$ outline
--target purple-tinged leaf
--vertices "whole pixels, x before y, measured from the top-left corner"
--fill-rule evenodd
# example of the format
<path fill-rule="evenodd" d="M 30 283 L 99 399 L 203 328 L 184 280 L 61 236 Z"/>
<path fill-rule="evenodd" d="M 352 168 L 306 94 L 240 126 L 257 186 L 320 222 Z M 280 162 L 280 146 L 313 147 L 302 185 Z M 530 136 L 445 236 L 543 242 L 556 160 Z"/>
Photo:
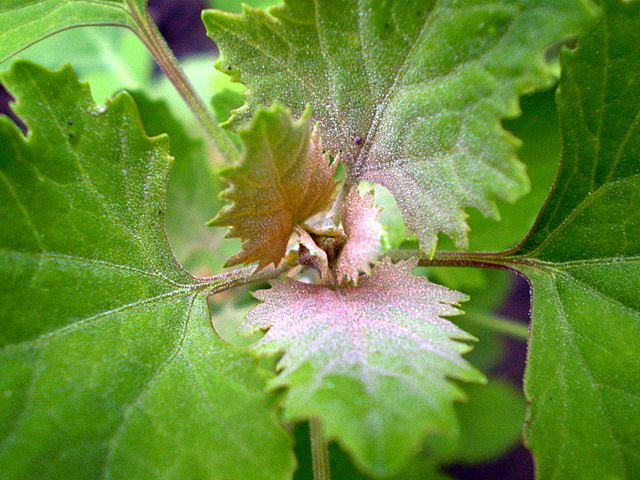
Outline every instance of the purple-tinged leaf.
<path fill-rule="evenodd" d="M 371 269 L 371 265 L 375 263 L 386 245 L 384 227 L 376 220 L 381 209 L 374 205 L 374 196 L 371 191 L 362 198 L 355 188 L 348 195 L 343 208 L 343 225 L 347 239 L 338 259 L 336 267 L 337 279 L 339 283 L 351 282 L 357 284 L 360 271 L 369 275 Z"/>
<path fill-rule="evenodd" d="M 457 427 L 452 401 L 465 399 L 464 393 L 449 379 L 482 382 L 484 377 L 461 357 L 472 347 L 458 340 L 474 340 L 471 336 L 441 317 L 461 314 L 456 305 L 466 299 L 465 295 L 431 283 L 425 278 L 411 275 L 414 261 L 393 264 L 386 259 L 373 268 L 371 275 L 362 277 L 357 286 L 339 287 L 303 283 L 292 279 L 272 282 L 273 289 L 259 291 L 254 295 L 264 302 L 250 311 L 241 329 L 242 334 L 251 334 L 262 329 L 269 329 L 263 338 L 254 345 L 256 352 L 267 355 L 285 352 L 278 364 L 279 374 L 270 384 L 271 388 L 289 387 L 284 405 L 287 417 L 294 419 L 318 417 L 323 420 L 328 437 L 338 441 L 351 453 L 357 465 L 375 476 L 386 476 L 399 471 L 419 448 L 427 434 L 456 435 Z"/>

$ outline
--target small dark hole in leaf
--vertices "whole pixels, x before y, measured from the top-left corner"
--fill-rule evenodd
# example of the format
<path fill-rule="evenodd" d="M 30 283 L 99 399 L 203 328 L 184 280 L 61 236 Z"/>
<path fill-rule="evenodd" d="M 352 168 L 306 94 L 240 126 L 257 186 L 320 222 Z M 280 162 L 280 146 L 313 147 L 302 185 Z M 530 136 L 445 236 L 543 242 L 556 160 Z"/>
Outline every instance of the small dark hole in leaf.
<path fill-rule="evenodd" d="M 560 54 L 562 49 L 566 48 L 570 50 L 574 50 L 577 46 L 578 42 L 576 37 L 570 37 L 562 40 L 554 44 L 548 48 L 545 54 L 545 60 L 549 63 L 559 61 Z"/>

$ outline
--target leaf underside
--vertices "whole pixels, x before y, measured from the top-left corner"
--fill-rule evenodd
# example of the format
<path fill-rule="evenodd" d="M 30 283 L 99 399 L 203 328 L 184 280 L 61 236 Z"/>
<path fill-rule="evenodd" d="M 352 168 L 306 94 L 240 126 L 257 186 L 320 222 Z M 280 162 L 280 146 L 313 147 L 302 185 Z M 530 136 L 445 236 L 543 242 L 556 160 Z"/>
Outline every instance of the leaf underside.
<path fill-rule="evenodd" d="M 268 328 L 264 337 L 253 346 L 257 352 L 267 355 L 285 352 L 278 364 L 280 374 L 270 382 L 271 388 L 289 387 L 284 406 L 286 415 L 293 419 L 316 417 L 322 419 L 330 438 L 338 440 L 351 454 L 361 468 L 378 477 L 387 476 L 402 469 L 419 448 L 426 434 L 432 433 L 453 436 L 458 430 L 452 402 L 464 398 L 462 391 L 450 380 L 483 381 L 483 376 L 460 356 L 471 348 L 458 340 L 474 339 L 442 317 L 461 313 L 454 306 L 466 296 L 410 274 L 415 262 L 392 264 L 386 259 L 373 268 L 371 275 L 361 277 L 358 285 L 344 288 L 302 283 L 291 279 L 272 282 L 272 289 L 256 292 L 255 296 L 264 302 L 250 311 L 240 333 L 249 334 Z"/>
<path fill-rule="evenodd" d="M 640 3 L 605 0 L 603 19 L 593 28 L 575 51 L 563 54 L 563 75 L 558 99 L 563 139 L 563 157 L 557 181 L 533 229 L 523 244 L 512 255 L 528 261 L 520 270 L 528 276 L 533 286 L 532 328 L 525 384 L 530 403 L 526 440 L 534 454 L 539 479 L 633 479 L 640 470 L 640 365 L 640 210 L 640 136 L 638 120 L 640 105 Z"/>
<path fill-rule="evenodd" d="M 54 73 L 21 61 L 3 78 L 17 99 L 16 111 L 30 128 L 27 139 L 7 118 L 0 118 L 0 367 L 0 476 L 14 480 L 40 478 L 67 480 L 104 478 L 247 479 L 278 480 L 288 478 L 293 468 L 289 439 L 274 417 L 273 398 L 263 392 L 264 382 L 252 357 L 226 345 L 211 330 L 205 289 L 176 264 L 163 231 L 166 184 L 171 160 L 166 136 L 150 139 L 144 133 L 132 97 L 120 94 L 104 108 L 94 105 L 87 85 L 79 83 L 68 67 Z M 250 423 L 250 432 L 237 426 Z"/>
<path fill-rule="evenodd" d="M 462 248 L 468 244 L 464 208 L 475 207 L 485 215 L 499 218 L 495 198 L 514 201 L 528 191 L 528 181 L 522 164 L 514 156 L 518 141 L 501 127 L 501 120 L 519 115 L 518 97 L 525 92 L 550 86 L 554 81 L 544 58 L 548 48 L 568 37 L 580 32 L 593 13 L 593 7 L 583 0 L 441 1 L 414 1 L 288 0 L 283 6 L 270 9 L 269 14 L 246 7 L 241 16 L 212 11 L 204 13 L 205 26 L 223 54 L 217 68 L 246 85 L 245 105 L 236 111 L 229 123 L 233 127 L 246 124 L 260 105 L 280 101 L 298 115 L 311 103 L 313 119 L 319 122 L 324 145 L 346 163 L 350 181 L 371 180 L 388 188 L 397 200 L 409 232 L 417 234 L 422 249 L 429 253 L 435 249 L 438 231 L 446 233 Z"/>
<path fill-rule="evenodd" d="M 306 113 L 299 122 L 292 122 L 288 111 L 276 103 L 271 109 L 260 109 L 249 126 L 239 132 L 244 148 L 240 164 L 222 171 L 221 175 L 231 186 L 222 193 L 222 198 L 234 202 L 223 210 L 209 223 L 213 226 L 231 226 L 228 237 L 237 237 L 243 239 L 243 251 L 229 259 L 227 265 L 258 263 L 258 269 L 273 263 L 277 266 L 286 253 L 287 245 L 296 225 L 300 224 L 313 215 L 328 208 L 337 183 L 333 178 L 337 163 L 330 164 L 328 155 L 323 154 L 322 145 L 318 134 L 311 131 L 312 125 Z"/>
<path fill-rule="evenodd" d="M 0 6 L 0 62 L 38 41 L 55 33 L 69 28 L 86 25 L 121 25 L 135 30 L 136 24 L 132 17 L 131 11 L 143 16 L 146 9 L 146 0 L 105 0 L 98 2 L 92 2 L 81 0 L 6 0 Z"/>

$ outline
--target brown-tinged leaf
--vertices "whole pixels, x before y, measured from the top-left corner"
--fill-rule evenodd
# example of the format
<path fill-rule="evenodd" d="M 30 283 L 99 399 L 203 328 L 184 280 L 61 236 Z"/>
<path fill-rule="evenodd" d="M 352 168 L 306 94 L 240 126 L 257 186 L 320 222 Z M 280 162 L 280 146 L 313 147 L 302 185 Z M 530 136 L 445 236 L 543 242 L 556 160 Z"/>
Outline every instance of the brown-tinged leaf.
<path fill-rule="evenodd" d="M 483 382 L 484 376 L 461 357 L 472 347 L 458 340 L 470 340 L 474 338 L 441 317 L 460 314 L 456 305 L 465 299 L 465 295 L 432 283 L 425 278 L 411 275 L 416 262 L 410 261 L 394 264 L 384 259 L 355 286 L 334 286 L 303 283 L 289 278 L 272 282 L 273 289 L 259 291 L 254 295 L 264 302 L 250 311 L 241 329 L 242 334 L 251 334 L 262 329 L 270 329 L 253 347 L 259 353 L 268 355 L 285 352 L 278 364 L 281 373 L 271 381 L 271 388 L 289 387 L 284 404 L 285 414 L 289 419 L 321 418 L 329 438 L 337 440 L 349 451 L 359 466 L 378 477 L 388 476 L 400 470 L 419 448 L 427 434 L 455 435 L 458 429 L 452 402 L 464 398 L 464 392 L 449 379 Z"/>
<path fill-rule="evenodd" d="M 439 231 L 447 234 L 459 248 L 467 247 L 468 228 L 464 209 L 474 206 L 485 216 L 499 219 L 496 198 L 512 202 L 526 194 L 530 187 L 523 165 L 515 157 L 518 141 L 502 127 L 502 120 L 519 115 L 519 97 L 525 93 L 554 83 L 553 67 L 545 55 L 549 47 L 581 32 L 598 10 L 589 0 L 395 0 L 285 0 L 283 5 L 265 12 L 246 7 L 241 16 L 212 11 L 203 14 L 208 31 L 222 53 L 217 67 L 247 87 L 244 106 L 234 111 L 228 126 L 244 125 L 259 105 L 280 101 L 298 114 L 310 103 L 328 151 L 341 152 L 350 181 L 370 180 L 384 186 L 394 195 L 410 233 L 415 233 L 425 254 L 434 253 Z"/>
<path fill-rule="evenodd" d="M 336 272 L 338 283 L 346 282 L 357 283 L 360 272 L 370 274 L 372 264 L 376 262 L 386 244 L 384 227 L 376 220 L 381 209 L 374 204 L 374 195 L 371 191 L 362 198 L 355 188 L 349 192 L 343 208 L 343 227 L 347 236 L 347 240 L 341 252 L 336 265 Z"/>
<path fill-rule="evenodd" d="M 301 227 L 297 227 L 295 231 L 298 236 L 299 241 L 298 256 L 298 264 L 310 267 L 317 271 L 321 278 L 325 280 L 332 281 L 333 277 L 333 273 L 329 267 L 328 257 L 326 252 L 316 245 L 312 237 Z"/>
<path fill-rule="evenodd" d="M 231 186 L 221 194 L 223 198 L 234 202 L 208 223 L 212 226 L 231 226 L 228 236 L 243 239 L 243 250 L 229 259 L 226 266 L 257 262 L 260 269 L 272 263 L 277 265 L 284 256 L 289 239 L 296 225 L 329 206 L 336 183 L 333 178 L 337 162 L 330 166 L 328 155 L 324 155 L 319 134 L 312 127 L 307 110 L 298 122 L 292 121 L 289 111 L 277 103 L 269 109 L 259 108 L 255 117 L 248 127 L 238 131 L 244 147 L 241 163 L 225 170 L 220 174 Z"/>

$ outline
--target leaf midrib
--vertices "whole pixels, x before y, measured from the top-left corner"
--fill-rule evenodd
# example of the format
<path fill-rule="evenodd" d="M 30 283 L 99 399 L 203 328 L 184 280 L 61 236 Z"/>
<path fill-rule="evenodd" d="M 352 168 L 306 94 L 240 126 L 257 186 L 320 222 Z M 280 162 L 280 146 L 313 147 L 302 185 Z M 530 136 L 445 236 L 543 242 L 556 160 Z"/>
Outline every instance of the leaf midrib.
<path fill-rule="evenodd" d="M 193 318 L 193 307 L 198 295 L 194 295 L 189 305 L 186 309 L 185 321 L 183 323 L 179 340 L 164 361 L 158 366 L 144 383 L 136 397 L 127 407 L 123 409 L 121 422 L 114 431 L 108 443 L 108 448 L 101 471 L 101 478 L 107 480 L 111 478 L 110 469 L 114 453 L 118 446 L 119 439 L 125 431 L 127 426 L 129 417 L 134 409 L 143 401 L 145 397 L 162 375 L 167 368 L 171 365 L 173 361 L 182 351 L 189 327 Z"/>
<path fill-rule="evenodd" d="M 560 317 L 565 327 L 564 331 L 568 333 L 567 340 L 572 346 L 578 357 L 577 359 L 582 366 L 585 374 L 589 379 L 599 406 L 598 413 L 603 419 L 609 430 L 609 436 L 617 448 L 619 458 L 624 459 L 622 451 L 622 445 L 614 433 L 613 427 L 608 419 L 611 417 L 603 414 L 608 410 L 599 387 L 599 382 L 596 382 L 587 361 L 575 340 L 576 333 L 564 309 L 564 305 L 557 287 L 556 279 L 552 275 L 551 284 L 554 300 L 560 314 Z M 627 468 L 623 459 L 620 464 L 626 473 Z M 566 432 L 567 423 L 563 423 L 561 429 Z M 611 300 L 606 297 L 598 294 L 601 292 L 594 292 L 605 300 Z M 565 438 L 573 438 L 574 434 L 565 434 Z M 566 392 L 567 383 L 563 382 L 564 391 Z M 549 389 L 552 383 L 548 383 L 546 388 Z M 562 447 L 566 447 L 566 442 Z M 544 396 L 544 392 L 540 396 Z"/>
<path fill-rule="evenodd" d="M 348 172 L 355 179 L 362 177 L 366 172 L 366 161 L 369 157 L 370 153 L 372 147 L 391 100 L 398 90 L 400 82 L 404 77 L 418 46 L 431 25 L 434 17 L 433 11 L 437 12 L 443 2 L 439 0 L 429 13 L 424 23 L 400 66 L 390 86 L 379 104 L 381 108 L 377 108 L 367 131 L 364 143 Z M 360 22 L 358 25 L 358 33 L 359 43 L 362 45 L 364 41 Z M 371 92 L 372 89 L 371 78 L 367 76 L 368 87 Z"/>
<path fill-rule="evenodd" d="M 543 254 L 546 247 L 553 242 L 554 238 L 561 234 L 580 214 L 612 189 L 625 183 L 640 179 L 640 173 L 617 179 L 614 181 L 604 184 L 594 191 L 589 191 L 585 196 L 572 210 L 557 227 L 555 227 L 536 248 L 525 256 L 531 259 L 537 261 L 536 256 Z M 526 245 L 526 238 L 523 244 Z M 562 203 L 558 201 L 558 206 Z"/>
<path fill-rule="evenodd" d="M 140 275 L 158 279 L 169 286 L 182 287 L 186 288 L 191 285 L 180 283 L 161 273 L 159 273 L 134 266 L 125 265 L 97 259 L 75 255 L 64 254 L 52 252 L 23 252 L 12 250 L 5 250 L 0 247 L 0 254 L 7 253 L 11 255 L 15 255 L 27 257 L 38 258 L 64 259 L 81 264 L 90 264 L 102 266 L 118 270 L 123 270 L 140 274 Z M 184 274 L 186 279 L 188 275 L 185 271 Z M 179 267 L 176 263 L 176 269 Z"/>
<path fill-rule="evenodd" d="M 46 332 L 28 340 L 23 341 L 19 343 L 9 344 L 0 347 L 0 352 L 8 352 L 21 350 L 42 344 L 48 340 L 65 334 L 74 330 L 103 320 L 113 314 L 118 314 L 131 309 L 161 301 L 184 297 L 199 289 L 201 285 L 191 285 L 184 288 L 166 292 L 155 296 L 133 302 L 127 303 L 111 309 L 86 317 L 77 319 L 72 322 L 54 330 Z"/>

